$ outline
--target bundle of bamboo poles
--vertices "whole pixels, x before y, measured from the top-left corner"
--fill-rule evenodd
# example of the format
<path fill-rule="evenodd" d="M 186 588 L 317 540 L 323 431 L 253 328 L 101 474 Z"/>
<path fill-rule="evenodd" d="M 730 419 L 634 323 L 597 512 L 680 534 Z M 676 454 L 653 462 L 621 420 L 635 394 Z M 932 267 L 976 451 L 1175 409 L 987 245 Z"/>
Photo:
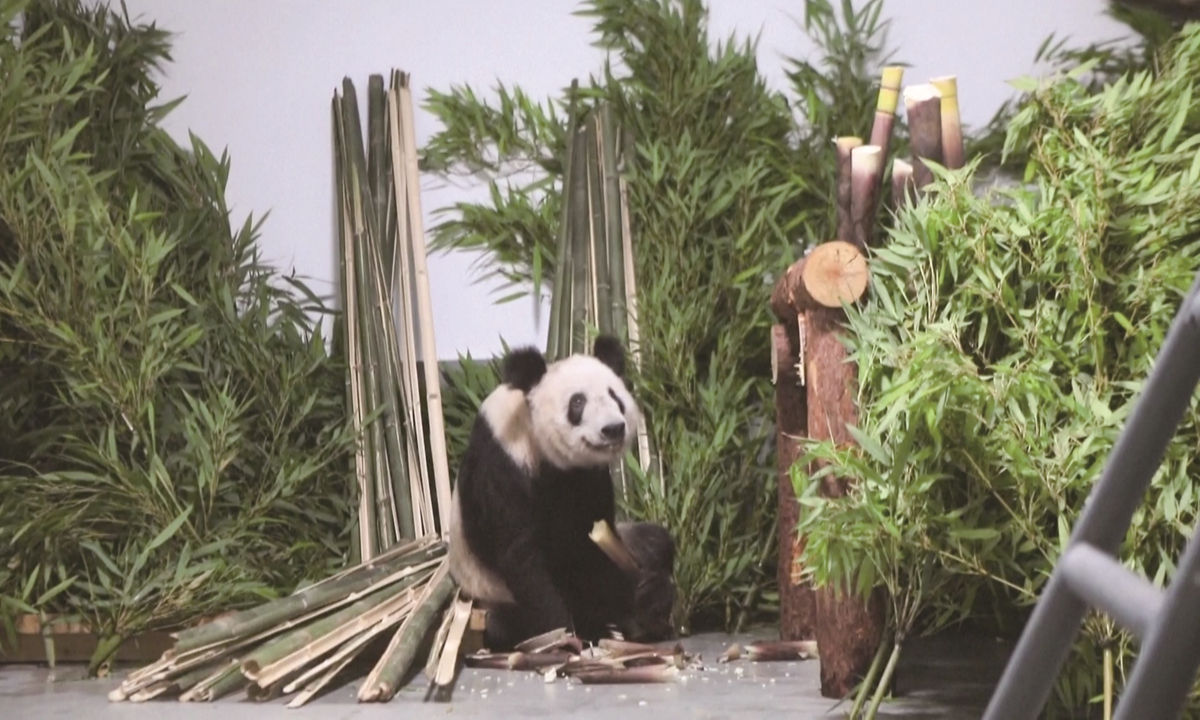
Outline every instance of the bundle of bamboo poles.
<path fill-rule="evenodd" d="M 374 663 L 358 690 L 359 701 L 387 701 L 402 687 L 422 648 L 428 653 L 424 669 L 431 683 L 426 697 L 447 700 L 457 674 L 460 646 L 473 610 L 448 573 L 445 539 L 450 508 L 450 490 L 419 192 L 411 91 L 407 75 L 394 70 L 387 91 L 381 75 L 370 76 L 365 144 L 354 85 L 348 77 L 332 100 L 345 346 L 348 361 L 347 394 L 350 418 L 360 438 L 354 458 L 358 510 L 353 567 L 284 598 L 227 615 L 175 634 L 176 644 L 156 662 L 130 674 L 109 699 L 138 702 L 171 695 L 182 701 L 211 701 L 243 689 L 251 700 L 263 701 L 294 694 L 287 707 L 301 707 L 358 663 Z"/>
<path fill-rule="evenodd" d="M 874 122 L 868 143 L 858 136 L 844 136 L 836 140 L 838 163 L 836 195 L 837 238 L 817 245 L 784 272 L 774 289 L 770 304 L 779 321 L 772 333 L 776 390 L 780 524 L 779 578 L 781 601 L 781 636 L 786 640 L 816 639 L 821 651 L 821 685 L 824 696 L 844 697 L 864 674 L 868 674 L 850 717 L 856 717 L 866 694 L 876 681 L 884 648 L 885 595 L 880 587 L 866 600 L 828 587 L 815 592 L 802 581 L 797 562 L 805 540 L 795 532 L 800 510 L 789 473 L 800 455 L 800 437 L 849 445 L 855 442 L 847 428 L 856 424 L 856 371 L 838 335 L 844 332 L 844 306 L 859 301 L 869 288 L 868 249 L 878 241 L 874 235 L 903 76 L 902 67 L 888 67 L 883 70 Z M 892 165 L 891 195 L 895 208 L 912 201 L 933 178 L 931 162 L 956 170 L 964 163 L 962 132 L 958 110 L 956 77 L 950 76 L 906 88 L 903 93 L 912 154 L 911 162 L 896 157 Z M 845 478 L 826 477 L 820 490 L 827 497 L 840 497 L 850 490 Z M 873 709 L 890 681 L 890 664 L 876 688 Z"/>
<path fill-rule="evenodd" d="M 633 154 L 632 135 L 618 124 L 610 106 L 604 103 L 584 114 L 581 123 L 573 101 L 570 108 L 563 179 L 563 206 L 559 229 L 546 355 L 551 359 L 588 351 L 587 337 L 592 330 L 618 337 L 627 344 L 635 367 L 640 367 L 639 340 L 634 259 L 626 180 L 620 170 Z M 643 471 L 649 470 L 654 455 L 644 420 L 637 430 L 636 456 Z M 616 491 L 623 496 L 626 489 L 626 467 L 619 462 L 613 469 Z M 577 81 L 570 87 L 573 98 L 578 89 Z"/>

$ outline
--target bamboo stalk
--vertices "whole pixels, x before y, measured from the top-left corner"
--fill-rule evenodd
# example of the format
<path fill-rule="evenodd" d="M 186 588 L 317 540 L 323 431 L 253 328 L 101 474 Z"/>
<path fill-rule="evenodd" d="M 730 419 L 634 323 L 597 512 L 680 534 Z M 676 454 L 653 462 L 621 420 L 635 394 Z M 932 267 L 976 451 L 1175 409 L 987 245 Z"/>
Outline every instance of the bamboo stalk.
<path fill-rule="evenodd" d="M 870 137 L 869 144 L 881 148 L 881 155 L 885 163 L 890 147 L 890 143 L 893 132 L 895 113 L 898 103 L 899 93 L 905 69 L 901 66 L 888 66 L 883 69 L 874 122 Z"/>
<path fill-rule="evenodd" d="M 342 658 L 337 662 L 328 667 L 322 676 L 310 683 L 285 706 L 290 709 L 299 708 L 306 704 L 334 679 L 357 657 L 357 652 Z M 288 692 L 285 687 L 284 693 Z"/>
<path fill-rule="evenodd" d="M 913 168 L 913 177 L 918 190 L 933 181 L 932 171 L 926 166 L 926 161 L 943 164 L 943 153 L 941 109 L 941 100 L 940 93 L 936 87 L 930 84 L 907 86 L 904 93 L 912 149 L 914 157 Z"/>
<path fill-rule="evenodd" d="M 835 142 L 838 162 L 836 194 L 837 210 L 837 239 L 849 242 L 855 242 L 852 203 L 852 151 L 864 144 L 860 137 L 847 136 L 837 138 Z"/>
<path fill-rule="evenodd" d="M 950 75 L 932 79 L 931 84 L 941 93 L 941 101 L 940 105 L 943 154 L 946 167 L 950 169 L 960 169 L 964 163 L 964 148 L 960 114 L 957 95 L 957 76 Z"/>
<path fill-rule="evenodd" d="M 901 653 L 902 643 L 901 637 L 897 637 L 894 642 L 891 654 L 881 676 L 870 705 L 865 716 L 865 720 L 872 720 L 876 718 L 879 706 L 889 686 Z"/>
<path fill-rule="evenodd" d="M 594 309 L 589 302 L 591 295 L 588 281 L 591 273 L 590 233 L 591 229 L 590 195 L 588 186 L 589 136 L 587 129 L 591 121 L 590 117 L 585 124 L 583 132 L 577 134 L 575 139 L 577 164 L 573 170 L 573 183 L 569 199 L 574 205 L 572 212 L 570 282 L 571 312 L 569 318 L 568 346 L 563 353 L 563 357 L 586 349 L 586 327 Z"/>
<path fill-rule="evenodd" d="M 358 553 L 361 560 L 369 560 L 374 554 L 374 527 L 364 522 L 371 513 L 372 494 L 368 477 L 370 460 L 367 452 L 365 427 L 365 412 L 362 395 L 363 371 L 360 350 L 356 269 L 357 265 L 353 239 L 353 229 L 348 201 L 349 190 L 345 181 L 344 154 L 340 149 L 346 145 L 344 116 L 341 110 L 342 98 L 335 93 L 333 104 L 333 121 L 335 132 L 335 177 L 340 230 L 343 312 L 346 318 L 345 326 L 348 369 L 347 385 L 355 436 L 354 466 L 358 492 Z"/>
<path fill-rule="evenodd" d="M 1103 720 L 1111 720 L 1112 716 L 1114 689 L 1113 662 L 1113 653 L 1111 647 L 1106 646 L 1103 651 Z"/>
<path fill-rule="evenodd" d="M 430 581 L 427 592 L 419 602 L 416 609 L 405 619 L 372 672 L 360 687 L 358 697 L 360 702 L 388 701 L 399 688 L 401 681 L 411 666 L 420 645 L 438 614 L 457 587 L 448 572 L 448 565 L 443 565 Z"/>
<path fill-rule="evenodd" d="M 892 177 L 892 202 L 897 209 L 908 203 L 912 202 L 915 196 L 915 184 L 913 178 L 913 168 L 911 164 L 897 157 L 893 162 Z"/>
<path fill-rule="evenodd" d="M 234 661 L 217 670 L 179 698 L 181 702 L 211 702 L 242 687 L 247 682 L 240 670 L 240 664 Z"/>
<path fill-rule="evenodd" d="M 396 572 L 412 574 L 415 570 L 445 555 L 445 544 L 439 543 L 416 551 L 411 555 L 395 558 L 388 562 L 373 566 L 356 575 L 348 575 L 340 581 L 315 585 L 289 596 L 224 616 L 206 624 L 180 632 L 176 636 L 177 641 L 174 649 L 178 654 L 190 649 L 270 629 L 274 625 L 310 610 L 314 610 L 364 591 L 372 590 L 375 583 L 398 579 Z"/>
<path fill-rule="evenodd" d="M 881 184 L 883 165 L 883 156 L 881 148 L 872 144 L 853 148 L 851 163 L 851 195 L 852 241 L 860 250 L 864 251 L 873 244 L 878 197 Z"/>
<path fill-rule="evenodd" d="M 600 108 L 601 147 L 602 171 L 605 214 L 605 243 L 608 253 L 606 282 L 611 283 L 610 300 L 610 331 L 624 342 L 628 342 L 628 324 L 626 318 L 626 296 L 623 218 L 617 158 L 618 131 L 611 106 L 606 104 Z"/>
<path fill-rule="evenodd" d="M 887 655 L 887 643 L 881 640 L 866 676 L 863 680 L 856 695 L 854 703 L 846 720 L 858 720 L 858 716 L 868 695 L 873 687 Z"/>
<path fill-rule="evenodd" d="M 612 296 L 610 283 L 608 237 L 610 232 L 607 226 L 608 214 L 605 195 L 606 183 L 603 173 L 603 164 L 605 137 L 601 119 L 594 111 L 588 126 L 589 151 L 588 156 L 588 178 L 590 217 L 589 248 L 590 284 L 592 289 L 595 312 L 596 326 L 601 333 L 611 334 L 613 330 Z"/>
<path fill-rule="evenodd" d="M 319 640 L 348 622 L 403 593 L 423 577 L 419 574 L 413 574 L 393 584 L 379 588 L 344 608 L 276 638 L 253 651 L 241 659 L 242 673 L 249 679 L 257 683 L 265 670 L 279 660 Z"/>
<path fill-rule="evenodd" d="M 437 702 L 448 702 L 451 698 L 454 681 L 457 675 L 458 661 L 462 641 L 471 615 L 472 601 L 468 599 L 463 599 L 459 593 L 452 602 L 452 610 L 446 613 L 452 620 L 445 642 L 439 654 L 439 658 L 427 697 L 431 696 Z"/>
<path fill-rule="evenodd" d="M 575 98 L 578 91 L 578 81 L 573 79 L 569 93 L 568 116 L 568 126 L 565 138 L 564 159 L 561 196 L 562 200 L 552 291 L 547 346 L 547 357 L 552 360 L 562 357 L 562 351 L 564 319 L 570 316 L 569 308 L 565 309 L 567 269 L 569 265 L 570 234 L 569 230 L 571 221 L 569 195 L 571 183 L 575 144 L 574 139 L 577 132 L 576 109 Z"/>
<path fill-rule="evenodd" d="M 439 517 L 439 528 L 443 537 L 447 536 L 450 515 L 451 493 L 445 441 L 444 418 L 440 390 L 440 380 L 430 293 L 423 222 L 418 180 L 419 174 L 411 93 L 407 74 L 403 74 L 400 90 L 400 106 L 405 130 L 404 137 L 409 182 L 410 222 L 416 273 L 417 306 L 421 317 L 421 336 L 428 403 L 426 411 L 429 419 L 433 459 L 433 473 Z"/>

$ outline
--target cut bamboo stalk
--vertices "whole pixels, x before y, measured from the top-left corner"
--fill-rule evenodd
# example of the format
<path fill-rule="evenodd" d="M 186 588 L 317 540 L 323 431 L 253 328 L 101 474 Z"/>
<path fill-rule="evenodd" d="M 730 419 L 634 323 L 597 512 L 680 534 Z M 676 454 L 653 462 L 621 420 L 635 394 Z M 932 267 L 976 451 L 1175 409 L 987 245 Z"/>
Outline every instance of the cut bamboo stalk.
<path fill-rule="evenodd" d="M 906 87 L 904 93 L 913 157 L 913 178 L 918 191 L 933 180 L 933 175 L 925 161 L 930 161 L 940 164 L 944 163 L 943 154 L 941 107 L 941 96 L 937 88 L 930 83 Z"/>
<path fill-rule="evenodd" d="M 849 242 L 854 242 L 854 229 L 852 205 L 852 151 L 864 144 L 860 137 L 847 136 L 836 138 L 836 146 L 838 163 L 836 196 L 837 208 L 837 239 Z"/>
<path fill-rule="evenodd" d="M 388 562 L 373 566 L 358 574 L 348 576 L 337 582 L 313 586 L 289 596 L 224 616 L 204 625 L 182 631 L 176 635 L 177 642 L 174 649 L 176 653 L 266 630 L 288 619 L 350 597 L 362 592 L 376 590 L 375 584 L 402 579 L 444 556 L 447 549 L 443 543 L 419 549 L 408 556 L 394 558 Z"/>
<path fill-rule="evenodd" d="M 199 683 L 190 691 L 181 695 L 180 702 L 211 702 L 239 689 L 245 685 L 247 681 L 241 672 L 239 663 L 234 661 L 216 671 L 204 680 Z"/>
<path fill-rule="evenodd" d="M 915 183 L 913 179 L 913 166 L 908 162 L 897 157 L 893 162 L 892 175 L 892 202 L 895 207 L 899 208 L 915 200 Z"/>
<path fill-rule="evenodd" d="M 452 602 L 452 610 L 446 613 L 452 620 L 445 642 L 439 654 L 439 660 L 430 687 L 429 695 L 435 702 L 446 702 L 450 701 L 454 683 L 457 673 L 461 645 L 470 617 L 473 604 L 471 600 L 462 598 L 460 593 Z"/>
<path fill-rule="evenodd" d="M 589 537 L 617 567 L 627 574 L 635 578 L 640 575 L 641 569 L 622 541 L 609 525 L 607 521 L 602 519 L 595 522 Z"/>
<path fill-rule="evenodd" d="M 878 198 L 883 172 L 883 155 L 880 147 L 872 145 L 856 147 L 852 152 L 851 169 L 851 212 L 853 227 L 851 242 L 864 251 L 873 244 Z"/>
<path fill-rule="evenodd" d="M 964 148 L 960 114 L 957 95 L 957 78 L 953 75 L 932 79 L 931 84 L 940 91 L 941 98 L 940 107 L 942 140 L 944 163 L 948 169 L 960 169 L 964 163 Z"/>
<path fill-rule="evenodd" d="M 899 94 L 904 72 L 904 68 L 900 66 L 889 66 L 883 68 L 874 121 L 869 143 L 880 148 L 883 161 L 886 162 L 894 127 L 895 113 L 898 104 Z"/>
<path fill-rule="evenodd" d="M 342 609 L 272 640 L 241 659 L 242 673 L 250 680 L 261 685 L 263 678 L 267 677 L 265 670 L 281 660 L 311 644 L 319 642 L 328 635 L 353 620 L 401 594 L 422 579 L 422 575 L 411 575 L 397 583 L 376 589 L 371 593 Z"/>
<path fill-rule="evenodd" d="M 358 653 L 353 653 L 341 658 L 325 670 L 324 674 L 309 684 L 291 700 L 287 703 L 286 708 L 293 709 L 302 707 L 311 700 L 330 683 L 356 658 Z M 285 687 L 284 693 L 288 692 Z M 362 648 L 357 648 L 361 652 Z"/>
<path fill-rule="evenodd" d="M 442 613 L 441 621 L 434 635 L 432 645 L 426 659 L 426 663 L 423 670 L 427 678 L 434 678 L 437 668 L 453 619 L 453 612 Z M 448 602 L 453 602 L 453 598 L 457 593 L 457 589 Z"/>
<path fill-rule="evenodd" d="M 428 593 L 420 600 L 416 609 L 405 619 L 371 673 L 360 688 L 358 696 L 360 702 L 388 701 L 399 688 L 401 681 L 411 666 L 419 647 L 438 615 L 456 588 L 453 578 L 448 573 L 448 565 L 444 564 L 430 581 Z"/>
<path fill-rule="evenodd" d="M 433 458 L 433 474 L 439 517 L 439 530 L 444 538 L 448 533 L 451 493 L 445 441 L 444 417 L 440 392 L 440 380 L 427 262 L 427 255 L 419 187 L 419 174 L 413 108 L 408 74 L 401 74 L 399 106 L 403 120 L 410 207 L 409 217 L 415 261 L 417 305 L 421 320 L 421 341 L 428 401 L 427 411 Z"/>

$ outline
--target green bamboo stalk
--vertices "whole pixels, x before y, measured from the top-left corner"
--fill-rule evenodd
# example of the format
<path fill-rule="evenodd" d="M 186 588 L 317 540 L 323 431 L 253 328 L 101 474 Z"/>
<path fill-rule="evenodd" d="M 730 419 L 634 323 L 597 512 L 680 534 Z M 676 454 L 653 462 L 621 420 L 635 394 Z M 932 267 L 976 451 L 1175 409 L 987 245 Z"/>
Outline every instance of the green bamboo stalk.
<path fill-rule="evenodd" d="M 372 557 L 378 548 L 375 515 L 375 488 L 376 466 L 379 460 L 375 446 L 375 422 L 368 429 L 366 419 L 370 414 L 370 359 L 367 351 L 369 343 L 364 336 L 364 310 L 369 302 L 362 295 L 364 282 L 360 235 L 365 231 L 361 203 L 355 203 L 355 196 L 361 201 L 361 194 L 356 192 L 358 181 L 350 161 L 357 134 L 357 114 L 351 115 L 350 110 L 356 110 L 357 99 L 348 77 L 344 83 L 344 93 L 339 102 L 338 114 L 340 173 L 346 217 L 344 247 L 349 282 L 344 287 L 344 291 L 354 302 L 346 306 L 350 334 L 348 345 L 352 359 L 351 368 L 354 378 L 356 429 L 362 461 L 362 474 L 360 478 L 359 524 L 362 542 L 362 554 L 365 559 Z"/>
<path fill-rule="evenodd" d="M 571 275 L 571 310 L 568 320 L 570 324 L 568 346 L 564 352 L 564 356 L 585 350 L 587 323 L 591 316 L 589 278 L 590 273 L 589 260 L 590 255 L 589 246 L 591 219 L 589 200 L 588 175 L 589 135 L 587 128 L 591 122 L 591 117 L 586 121 L 584 131 L 576 135 L 576 157 L 579 161 L 574 173 L 570 199 L 572 203 L 571 260 L 569 268 Z"/>
<path fill-rule="evenodd" d="M 417 607 L 398 629 L 391 643 L 368 678 L 361 687 L 359 693 L 359 702 L 386 701 L 392 698 L 412 664 L 422 642 L 440 613 L 456 589 L 456 585 L 451 575 L 445 571 L 439 571 L 439 576 L 432 580 L 427 594 Z"/>
<path fill-rule="evenodd" d="M 211 702 L 241 687 L 246 681 L 240 670 L 239 662 L 232 661 L 214 671 L 203 679 L 192 688 L 181 695 L 179 699 L 182 702 Z"/>
<path fill-rule="evenodd" d="M 627 321 L 624 244 L 622 230 L 622 210 L 617 153 L 619 139 L 618 128 L 610 105 L 606 104 L 601 108 L 602 148 L 602 158 L 603 162 L 606 241 L 608 251 L 607 276 L 605 280 L 611 284 L 610 302 L 611 330 L 623 343 L 628 343 L 628 325 Z"/>
<path fill-rule="evenodd" d="M 889 686 L 901 652 L 902 644 L 902 637 L 896 636 L 891 654 L 879 682 L 870 706 L 863 720 L 875 720 L 879 706 Z"/>
<path fill-rule="evenodd" d="M 855 697 L 855 701 L 848 715 L 846 720 L 857 720 L 867 697 L 871 690 L 880 671 L 887 653 L 888 643 L 882 637 L 866 676 L 861 683 Z"/>
<path fill-rule="evenodd" d="M 603 145 L 605 141 L 602 124 L 602 117 L 593 112 L 588 128 L 588 180 L 590 213 L 589 252 L 590 281 L 593 312 L 596 326 L 601 333 L 612 333 L 613 329 L 611 289 L 610 281 L 607 219 L 608 215 L 605 192 L 606 185 L 603 173 Z"/>
<path fill-rule="evenodd" d="M 125 638 L 122 633 L 113 633 L 101 636 L 97 646 L 90 659 L 88 665 L 88 677 L 95 677 L 100 667 L 109 662 L 119 649 Z"/>
<path fill-rule="evenodd" d="M 349 192 L 345 179 L 346 172 L 344 165 L 346 139 L 343 114 L 341 110 L 342 99 L 336 92 L 332 105 L 332 123 L 334 131 L 334 166 L 339 222 L 341 285 L 345 335 L 348 404 L 355 434 L 354 472 L 358 515 L 354 528 L 356 542 L 355 553 L 359 561 L 369 560 L 374 553 L 374 539 L 372 527 L 364 524 L 364 519 L 370 514 L 371 496 L 369 477 L 369 459 L 366 446 L 365 419 L 362 392 L 358 312 L 353 234 L 348 204 Z"/>
<path fill-rule="evenodd" d="M 564 314 L 569 315 L 569 310 L 564 313 L 569 262 L 570 232 L 570 204 L 569 200 L 575 147 L 574 138 L 577 132 L 576 109 L 576 94 L 578 90 L 578 80 L 573 80 L 569 91 L 568 124 L 564 145 L 564 159 L 561 196 L 562 203 L 553 278 L 547 348 L 547 357 L 552 360 L 562 357 L 562 319 Z"/>
<path fill-rule="evenodd" d="M 336 582 L 314 586 L 289 596 L 219 618 L 203 625 L 178 633 L 174 652 L 183 653 L 190 649 L 257 633 L 301 614 L 315 610 L 354 593 L 363 591 L 378 581 L 400 570 L 417 566 L 443 556 L 446 550 L 446 544 L 439 542 L 412 554 L 374 566 Z"/>
<path fill-rule="evenodd" d="M 346 623 L 355 621 L 358 616 L 391 599 L 429 576 L 431 572 L 427 570 L 410 576 L 370 594 L 338 611 L 315 620 L 267 643 L 242 658 L 240 664 L 242 673 L 253 680 L 261 669 L 326 635 Z"/>

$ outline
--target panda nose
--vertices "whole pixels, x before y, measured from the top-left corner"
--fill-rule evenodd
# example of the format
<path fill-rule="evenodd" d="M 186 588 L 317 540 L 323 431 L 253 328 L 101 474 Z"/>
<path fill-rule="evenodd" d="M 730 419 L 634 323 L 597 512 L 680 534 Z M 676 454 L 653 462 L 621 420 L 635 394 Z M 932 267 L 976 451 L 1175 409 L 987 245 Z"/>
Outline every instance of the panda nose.
<path fill-rule="evenodd" d="M 625 431 L 625 423 L 621 422 L 605 425 L 601 430 L 601 433 L 606 439 L 615 441 L 623 439 Z"/>

